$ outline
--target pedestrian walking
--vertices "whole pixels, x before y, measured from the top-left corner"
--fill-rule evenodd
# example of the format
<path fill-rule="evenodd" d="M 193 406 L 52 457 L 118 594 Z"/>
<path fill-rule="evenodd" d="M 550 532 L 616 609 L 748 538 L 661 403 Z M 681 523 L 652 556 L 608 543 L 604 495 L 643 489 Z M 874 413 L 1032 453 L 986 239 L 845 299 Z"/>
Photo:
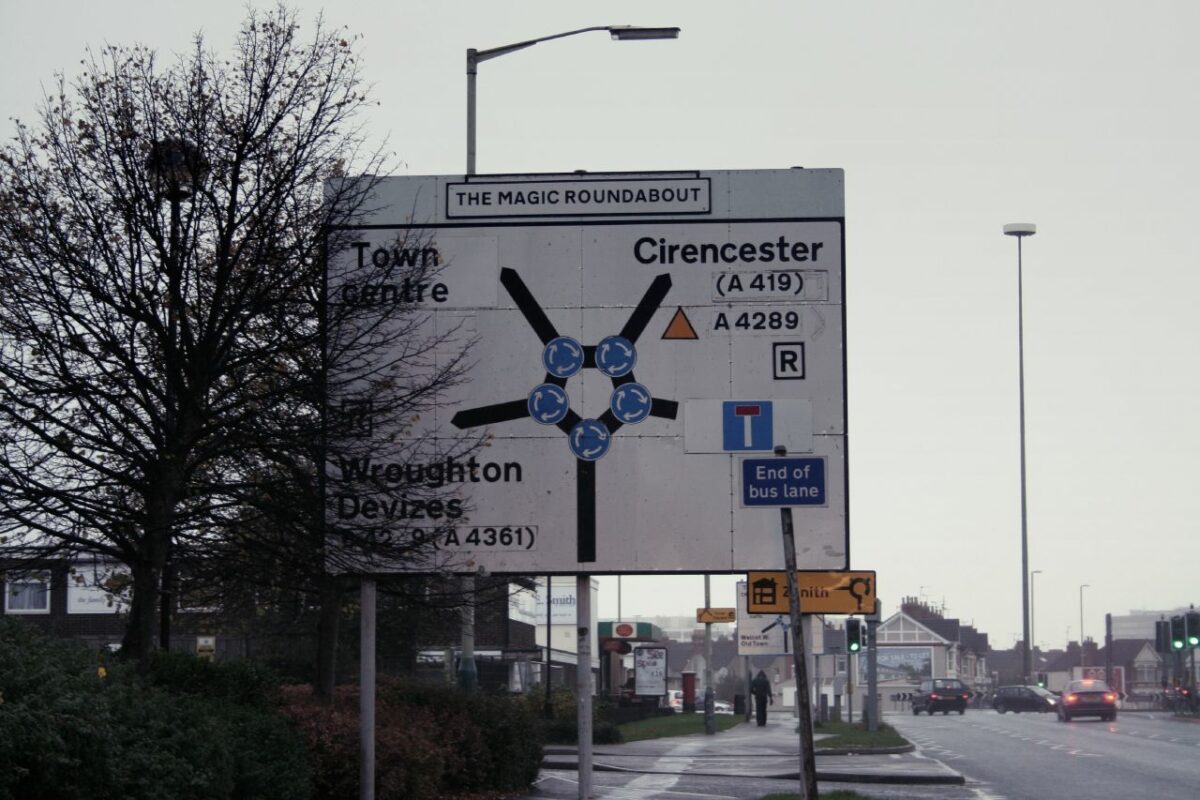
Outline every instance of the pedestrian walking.
<path fill-rule="evenodd" d="M 772 687 L 764 671 L 760 670 L 751 683 L 751 692 L 755 700 L 757 726 L 765 726 L 766 722 L 768 704 L 773 703 Z"/>

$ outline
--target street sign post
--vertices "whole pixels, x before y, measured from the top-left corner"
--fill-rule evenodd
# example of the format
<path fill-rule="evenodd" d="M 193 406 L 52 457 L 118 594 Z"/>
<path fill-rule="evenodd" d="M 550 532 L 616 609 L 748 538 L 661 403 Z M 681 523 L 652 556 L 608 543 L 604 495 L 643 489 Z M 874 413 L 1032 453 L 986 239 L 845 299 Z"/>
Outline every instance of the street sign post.
<path fill-rule="evenodd" d="M 877 601 L 876 571 L 801 571 L 796 574 L 804 614 L 870 614 L 875 610 Z M 747 579 L 748 588 L 747 609 L 750 614 L 770 614 L 787 613 L 789 606 L 787 574 L 782 571 L 748 572 Z"/>
<path fill-rule="evenodd" d="M 392 424 L 371 419 L 369 406 L 343 448 L 330 441 L 326 469 L 327 526 L 335 546 L 341 531 L 380 527 L 412 557 L 362 566 L 367 572 L 528 574 L 729 573 L 780 566 L 777 516 L 760 495 L 740 503 L 748 486 L 802 508 L 800 568 L 841 569 L 848 565 L 843 181 L 840 169 L 754 171 L 382 178 L 363 224 L 339 232 L 329 256 L 327 302 L 368 308 L 401 303 L 411 312 L 396 329 L 396 349 L 423 335 L 438 341 L 434 354 L 413 369 L 438 369 L 466 353 L 463 380 L 441 389 L 433 412 Z M 743 471 L 778 447 L 786 447 L 796 474 L 809 476 L 801 486 Z M 334 373 L 331 407 L 353 407 L 364 387 Z M 386 269 L 415 262 L 429 266 L 424 280 L 388 282 Z M 475 436 L 486 446 L 464 452 L 463 441 Z"/>
<path fill-rule="evenodd" d="M 737 608 L 729 607 L 731 608 L 698 608 L 697 613 L 696 620 L 698 624 L 732 623 L 737 621 Z"/>

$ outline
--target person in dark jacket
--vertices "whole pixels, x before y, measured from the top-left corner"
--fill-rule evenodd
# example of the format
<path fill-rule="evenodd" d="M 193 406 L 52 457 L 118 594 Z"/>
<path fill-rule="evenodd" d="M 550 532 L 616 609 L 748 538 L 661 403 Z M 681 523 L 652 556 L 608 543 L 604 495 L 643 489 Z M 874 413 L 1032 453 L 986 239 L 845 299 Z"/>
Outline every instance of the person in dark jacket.
<path fill-rule="evenodd" d="M 773 703 L 772 687 L 764 671 L 760 670 L 751 683 L 751 692 L 755 700 L 757 726 L 763 727 L 766 723 L 768 704 Z"/>

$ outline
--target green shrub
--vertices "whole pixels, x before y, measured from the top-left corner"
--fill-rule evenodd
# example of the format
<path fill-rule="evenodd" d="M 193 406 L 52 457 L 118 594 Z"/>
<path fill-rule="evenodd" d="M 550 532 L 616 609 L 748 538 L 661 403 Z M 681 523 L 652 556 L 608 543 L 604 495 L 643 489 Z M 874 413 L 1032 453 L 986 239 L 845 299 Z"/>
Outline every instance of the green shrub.
<path fill-rule="evenodd" d="M 538 720 L 519 697 L 468 695 L 453 687 L 413 684 L 383 678 L 378 688 L 376 711 L 376 795 L 379 800 L 441 798 L 457 794 L 523 790 L 536 778 L 542 758 L 542 731 Z M 355 687 L 339 688 L 334 705 L 319 704 L 306 686 L 286 689 L 287 711 L 308 739 L 314 775 L 315 795 L 318 800 L 356 795 L 358 785 L 358 693 Z"/>
<path fill-rule="evenodd" d="M 541 721 L 545 741 L 557 744 L 576 744 L 578 739 L 577 706 L 574 693 L 566 689 L 556 687 L 551 694 L 553 719 Z M 593 698 L 592 711 L 593 715 L 592 740 L 594 744 L 620 744 L 624 739 L 617 725 L 616 705 L 608 698 Z M 541 717 L 545 701 L 544 694 L 535 693 L 527 696 L 525 701 L 526 709 L 537 718 Z"/>
<path fill-rule="evenodd" d="M 265 700 L 234 687 L 246 672 L 235 669 L 225 674 L 223 665 L 196 667 L 173 657 L 165 675 L 204 674 L 212 686 L 226 686 L 225 697 L 172 691 L 173 681 L 144 676 L 127 666 L 105 662 L 104 654 L 37 634 L 21 621 L 0 619 L 0 799 L 44 800 L 106 800 L 251 798 L 273 800 L 309 797 L 310 791 L 303 741 Z M 247 704 L 232 702 L 231 696 L 247 700 Z"/>
<path fill-rule="evenodd" d="M 553 719 L 544 722 L 545 738 L 547 742 L 558 744 L 576 744 L 578 740 L 578 726 L 576 720 Z M 593 721 L 592 744 L 618 744 L 624 741 L 624 737 L 620 730 L 615 724 L 604 721 Z"/>
<path fill-rule="evenodd" d="M 201 695 L 210 699 L 252 706 L 275 706 L 280 702 L 278 678 L 273 670 L 252 660 L 210 661 L 198 658 L 191 654 L 173 651 L 156 653 L 151 660 L 147 676 L 151 684 L 177 694 Z"/>

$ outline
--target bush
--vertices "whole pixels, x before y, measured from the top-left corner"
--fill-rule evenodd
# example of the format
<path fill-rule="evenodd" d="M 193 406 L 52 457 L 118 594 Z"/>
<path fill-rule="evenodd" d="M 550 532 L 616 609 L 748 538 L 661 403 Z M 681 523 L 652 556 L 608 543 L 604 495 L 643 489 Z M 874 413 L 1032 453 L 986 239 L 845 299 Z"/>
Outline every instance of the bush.
<path fill-rule="evenodd" d="M 315 800 L 338 800 L 359 795 L 359 730 L 358 693 L 356 688 L 339 688 L 334 705 L 324 704 L 314 699 L 308 687 L 294 687 L 284 693 L 287 698 L 286 712 L 297 724 L 308 743 L 308 752 L 312 771 Z M 419 709 L 397 707 L 380 703 L 376 711 L 376 800 L 396 800 L 403 798 L 422 800 L 444 796 L 440 791 L 445 764 L 438 738 L 440 733 L 432 716 Z"/>
<path fill-rule="evenodd" d="M 106 663 L 104 654 L 41 636 L 20 621 L 0 619 L 0 800 L 147 799 L 212 800 L 216 798 L 258 798 L 268 800 L 309 797 L 310 791 L 303 742 L 278 712 L 258 697 L 248 705 L 193 693 L 177 693 L 121 664 Z M 183 674 L 206 675 L 211 686 L 224 685 L 229 696 L 251 698 L 233 688 L 245 673 L 236 669 L 224 675 L 225 665 L 196 667 L 174 657 L 165 673 L 177 678 Z"/>
<path fill-rule="evenodd" d="M 187 653 L 172 651 L 155 653 L 150 663 L 147 676 L 151 684 L 175 694 L 201 695 L 212 700 L 230 702 L 240 705 L 266 707 L 278 705 L 281 699 L 278 679 L 273 670 L 252 660 L 208 661 Z"/>
<path fill-rule="evenodd" d="M 576 744 L 578 740 L 578 725 L 575 719 L 566 720 L 556 719 L 543 722 L 547 741 L 556 744 Z M 594 721 L 593 726 L 592 738 L 593 744 L 617 744 L 624 741 L 624 737 L 620 730 L 615 724 L 604 721 Z"/>
<path fill-rule="evenodd" d="M 574 692 L 560 688 L 551 692 L 552 719 L 542 721 L 545 741 L 557 744 L 576 744 L 578 739 L 577 706 Z M 617 725 L 617 707 L 609 698 L 593 698 L 592 712 L 593 716 L 592 737 L 593 744 L 617 744 L 625 740 Z M 536 715 L 540 716 L 544 703 L 544 694 L 534 693 L 526 697 L 526 706 L 528 710 L 536 709 Z"/>
<path fill-rule="evenodd" d="M 466 695 L 456 688 L 381 680 L 377 696 L 376 719 L 376 795 L 379 800 L 443 798 L 453 794 L 523 790 L 535 780 L 542 758 L 542 734 L 539 722 L 521 700 L 499 696 Z M 356 795 L 358 784 L 358 688 L 340 687 L 332 706 L 316 702 L 307 686 L 286 689 L 287 711 L 307 737 L 314 771 L 315 796 L 320 800 Z"/>

